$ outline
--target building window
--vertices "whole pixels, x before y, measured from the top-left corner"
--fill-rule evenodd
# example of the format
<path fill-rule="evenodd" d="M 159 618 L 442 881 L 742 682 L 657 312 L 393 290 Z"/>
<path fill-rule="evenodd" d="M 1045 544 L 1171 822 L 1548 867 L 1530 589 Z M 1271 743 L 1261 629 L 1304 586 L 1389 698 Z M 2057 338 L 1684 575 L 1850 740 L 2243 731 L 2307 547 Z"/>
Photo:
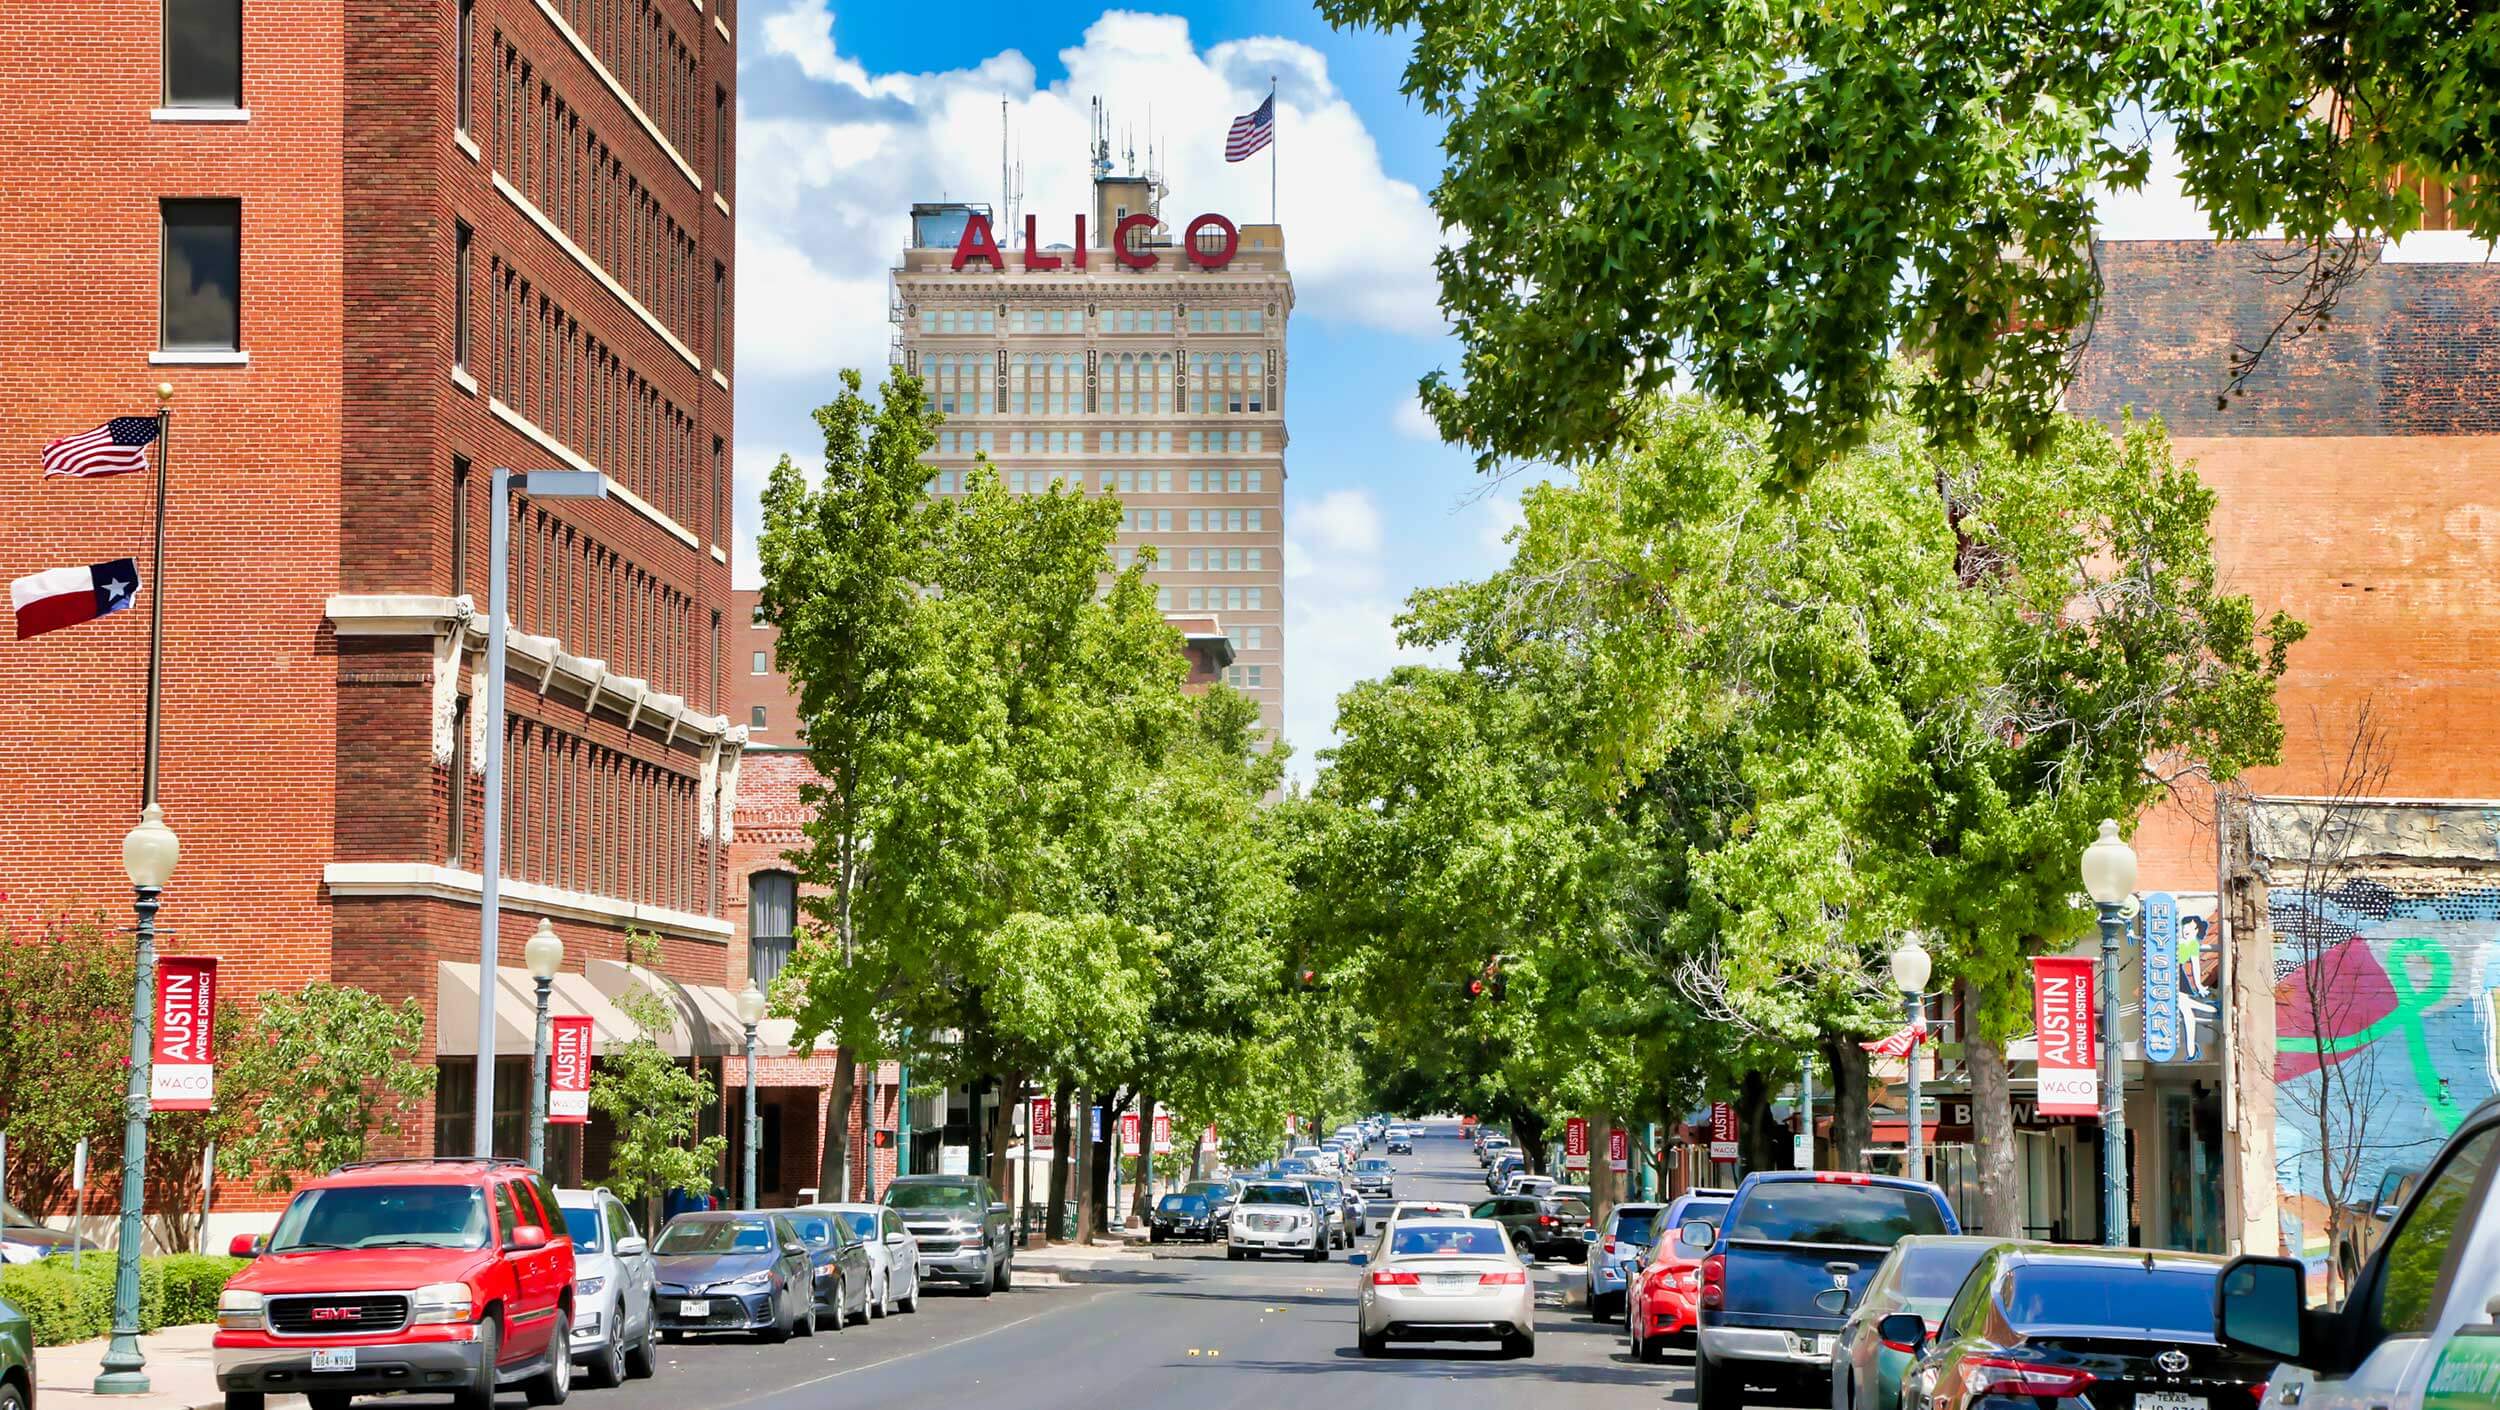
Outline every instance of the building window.
<path fill-rule="evenodd" d="M 756 651 L 751 654 L 752 658 L 751 673 L 757 675 L 764 675 L 769 673 L 768 662 L 768 653 L 764 651 Z"/>
<path fill-rule="evenodd" d="M 728 153 L 730 149 L 728 104 L 725 87 L 715 87 L 715 98 L 712 149 L 713 155 L 712 183 L 716 193 L 727 199 L 726 169 Z"/>
<path fill-rule="evenodd" d="M 474 44 L 474 0 L 456 0 L 455 53 L 455 124 L 458 131 L 467 132 L 472 129 L 472 55 Z"/>
<path fill-rule="evenodd" d="M 716 260 L 714 267 L 712 310 L 712 334 L 711 361 L 714 368 L 719 369 L 725 365 L 726 279 L 725 265 Z"/>
<path fill-rule="evenodd" d="M 473 232 L 467 224 L 455 222 L 454 347 L 454 365 L 465 369 L 470 362 L 471 344 L 471 279 Z"/>
<path fill-rule="evenodd" d="M 452 463 L 453 506 L 451 557 L 451 591 L 455 595 L 465 592 L 469 549 L 469 511 L 471 463 L 467 458 L 455 456 Z"/>
<path fill-rule="evenodd" d="M 768 987 L 790 958 L 795 930 L 796 877 L 783 871 L 758 872 L 750 877 L 748 914 L 750 979 L 760 987 Z"/>
<path fill-rule="evenodd" d="M 239 247 L 240 203 L 234 200 L 162 200 L 161 347 L 167 350 L 239 350 Z"/>
<path fill-rule="evenodd" d="M 760 705 L 751 707 L 750 718 L 750 729 L 755 730 L 764 730 L 767 726 L 767 712 L 766 707 Z"/>
<path fill-rule="evenodd" d="M 193 108 L 241 108 L 242 102 L 240 79 L 241 37 L 240 0 L 165 0 L 163 15 L 164 102 L 167 106 Z"/>

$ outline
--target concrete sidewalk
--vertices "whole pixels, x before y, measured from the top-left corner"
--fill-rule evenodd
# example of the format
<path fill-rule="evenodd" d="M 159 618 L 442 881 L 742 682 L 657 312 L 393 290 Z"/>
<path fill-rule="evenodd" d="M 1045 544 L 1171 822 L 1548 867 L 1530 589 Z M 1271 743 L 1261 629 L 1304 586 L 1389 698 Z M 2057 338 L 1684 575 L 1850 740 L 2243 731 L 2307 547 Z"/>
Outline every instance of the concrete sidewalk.
<path fill-rule="evenodd" d="M 103 1339 L 35 1350 L 37 1403 L 47 1410 L 74 1407 L 78 1410 L 222 1410 L 223 1398 L 216 1385 L 210 1349 L 214 1327 L 206 1324 L 163 1329 L 141 1339 L 151 1391 L 141 1396 L 95 1396 L 91 1389 L 109 1342 Z M 306 1404 L 301 1396 L 272 1396 L 268 1402 L 270 1410 L 298 1410 Z"/>

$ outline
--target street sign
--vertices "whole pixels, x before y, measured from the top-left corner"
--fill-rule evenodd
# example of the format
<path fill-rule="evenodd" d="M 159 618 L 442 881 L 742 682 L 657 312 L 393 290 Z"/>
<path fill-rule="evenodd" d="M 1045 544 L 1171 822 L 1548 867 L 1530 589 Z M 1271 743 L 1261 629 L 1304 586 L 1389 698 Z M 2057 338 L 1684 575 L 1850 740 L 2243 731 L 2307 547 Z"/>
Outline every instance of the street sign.
<path fill-rule="evenodd" d="M 1103 1108 L 1099 1105 L 1090 1106 L 1089 1142 L 1099 1144 L 1103 1138 Z"/>
<path fill-rule="evenodd" d="M 1715 1101 L 1710 1108 L 1710 1135 L 1709 1154 L 1712 1161 L 1736 1162 L 1741 1158 L 1739 1125 L 1737 1114 L 1731 1103 Z"/>
<path fill-rule="evenodd" d="M 2168 892 L 2156 892 L 2145 897 L 2141 917 L 2142 941 L 2142 971 L 2141 1020 L 2144 1057 L 2149 1061 L 2166 1063 L 2178 1060 L 2181 1043 L 2182 1012 L 2179 997 L 2178 936 L 2180 916 L 2176 898 Z"/>
<path fill-rule="evenodd" d="M 208 957 L 168 957 L 159 960 L 150 1080 L 150 1103 L 157 1110 L 210 1110 L 214 1093 L 214 1021 L 217 959 Z"/>
<path fill-rule="evenodd" d="M 547 1121 L 552 1124 L 586 1124 L 591 1077 L 592 1019 L 586 1016 L 557 1016 L 551 1019 L 548 1073 Z"/>
<path fill-rule="evenodd" d="M 960 1177 L 969 1173 L 969 1147 L 965 1145 L 945 1145 L 940 1148 L 939 1174 Z"/>
<path fill-rule="evenodd" d="M 1119 1119 L 1120 1151 L 1125 1156 L 1135 1156 L 1139 1150 L 1139 1122 L 1138 1113 L 1132 1111 L 1122 1113 Z"/>
<path fill-rule="evenodd" d="M 1036 1151 L 1054 1149 L 1056 1103 L 1052 1098 L 1035 1098 L 1031 1103 L 1027 1126 L 1029 1146 Z"/>
<path fill-rule="evenodd" d="M 1629 1131 L 1619 1126 L 1608 1129 L 1608 1162 L 1613 1171 L 1621 1173 L 1629 1171 Z"/>
<path fill-rule="evenodd" d="M 1792 1168 L 1799 1170 L 1809 1170 L 1813 1168 L 1813 1147 L 1812 1136 L 1805 1134 L 1799 1134 L 1793 1138 Z"/>
<path fill-rule="evenodd" d="M 2041 957 L 2033 959 L 2039 1110 L 2043 1115 L 2094 1115 L 2099 1111 L 2099 1080 L 2096 1048 L 2093 1040 L 2094 998 L 2094 961 L 2079 957 Z"/>
<path fill-rule="evenodd" d="M 1157 1155 L 1167 1155 L 1173 1152 L 1171 1113 L 1159 1111 L 1154 1116 L 1152 1126 L 1153 1153 Z"/>
<path fill-rule="evenodd" d="M 1566 1123 L 1565 1155 L 1567 1160 L 1585 1162 L 1589 1152 L 1589 1123 L 1585 1117 L 1570 1117 Z"/>

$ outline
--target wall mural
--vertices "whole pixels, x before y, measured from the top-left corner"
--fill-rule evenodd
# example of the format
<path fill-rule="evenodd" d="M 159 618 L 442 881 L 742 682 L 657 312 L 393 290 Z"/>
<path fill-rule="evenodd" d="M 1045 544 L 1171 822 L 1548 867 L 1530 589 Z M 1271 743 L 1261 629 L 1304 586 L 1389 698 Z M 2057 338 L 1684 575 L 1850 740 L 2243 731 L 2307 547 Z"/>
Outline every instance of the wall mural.
<path fill-rule="evenodd" d="M 2451 876 L 2410 883 L 2351 878 L 2314 895 L 2291 887 L 2270 892 L 2270 920 L 2276 940 L 2275 971 L 2278 1186 L 2284 1247 L 2322 1276 L 2336 1249 L 2337 1223 L 2323 1195 L 2320 1107 L 2335 1148 L 2363 1150 L 2347 1201 L 2363 1219 L 2385 1173 L 2419 1167 L 2474 1107 L 2500 1090 L 2500 944 L 2500 889 Z"/>

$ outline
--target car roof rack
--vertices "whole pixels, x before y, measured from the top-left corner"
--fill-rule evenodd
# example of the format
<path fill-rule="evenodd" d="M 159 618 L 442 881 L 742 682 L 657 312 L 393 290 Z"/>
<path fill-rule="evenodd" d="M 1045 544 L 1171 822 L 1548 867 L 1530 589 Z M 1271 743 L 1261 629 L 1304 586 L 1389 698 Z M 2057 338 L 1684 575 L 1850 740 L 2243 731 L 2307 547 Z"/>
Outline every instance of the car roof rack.
<path fill-rule="evenodd" d="M 439 1156 L 371 1157 L 334 1166 L 331 1173 L 335 1174 L 346 1171 L 404 1165 L 480 1164 L 492 1167 L 502 1166 L 529 1168 L 527 1160 L 511 1157 Z"/>

